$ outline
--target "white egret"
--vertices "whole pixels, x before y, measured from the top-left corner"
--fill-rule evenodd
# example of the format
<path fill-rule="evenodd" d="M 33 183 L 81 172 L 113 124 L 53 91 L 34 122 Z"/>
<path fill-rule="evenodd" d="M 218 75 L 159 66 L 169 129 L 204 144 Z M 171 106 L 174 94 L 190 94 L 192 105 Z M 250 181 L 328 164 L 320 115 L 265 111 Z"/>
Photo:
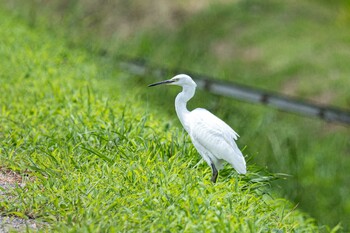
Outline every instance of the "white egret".
<path fill-rule="evenodd" d="M 246 174 L 246 163 L 244 157 L 235 142 L 239 135 L 229 126 L 223 121 L 205 109 L 201 108 L 198 108 L 192 111 L 187 110 L 186 103 L 194 96 L 196 87 L 197 86 L 190 76 L 183 74 L 179 74 L 168 80 L 163 81 L 148 85 L 150 87 L 162 84 L 182 86 L 182 91 L 176 96 L 175 103 L 176 112 L 179 119 L 183 126 L 190 136 L 192 142 L 199 153 L 202 157 L 212 169 L 212 175 L 211 180 L 214 184 L 217 180 L 218 172 L 223 166 L 223 162 L 227 161 L 239 174 Z"/>

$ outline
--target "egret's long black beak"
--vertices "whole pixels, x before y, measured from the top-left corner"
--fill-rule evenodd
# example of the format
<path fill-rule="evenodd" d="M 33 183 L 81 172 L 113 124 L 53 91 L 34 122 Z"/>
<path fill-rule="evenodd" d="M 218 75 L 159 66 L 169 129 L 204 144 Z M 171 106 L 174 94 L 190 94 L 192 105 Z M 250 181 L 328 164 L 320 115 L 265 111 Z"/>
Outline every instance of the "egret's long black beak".
<path fill-rule="evenodd" d="M 175 81 L 173 80 L 169 79 L 171 80 L 166 80 L 155 83 L 148 85 L 148 87 L 151 87 L 163 84 L 167 84 L 172 83 Z"/>

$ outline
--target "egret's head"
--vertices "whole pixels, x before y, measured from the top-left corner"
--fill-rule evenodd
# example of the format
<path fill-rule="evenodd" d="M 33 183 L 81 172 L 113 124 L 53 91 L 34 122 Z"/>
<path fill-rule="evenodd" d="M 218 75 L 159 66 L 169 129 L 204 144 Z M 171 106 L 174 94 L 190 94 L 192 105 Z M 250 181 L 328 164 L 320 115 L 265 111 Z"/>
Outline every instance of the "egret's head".
<path fill-rule="evenodd" d="M 195 87 L 197 86 L 195 82 L 193 81 L 191 77 L 185 74 L 179 74 L 168 80 L 163 81 L 148 85 L 150 87 L 163 84 L 174 85 L 183 86 L 181 87 L 188 86 Z"/>

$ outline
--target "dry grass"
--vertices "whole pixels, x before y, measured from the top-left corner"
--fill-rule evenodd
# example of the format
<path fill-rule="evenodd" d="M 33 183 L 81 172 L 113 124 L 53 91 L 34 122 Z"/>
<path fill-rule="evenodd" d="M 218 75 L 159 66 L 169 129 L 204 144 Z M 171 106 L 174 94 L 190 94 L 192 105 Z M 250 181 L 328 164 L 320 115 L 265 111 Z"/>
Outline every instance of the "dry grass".
<path fill-rule="evenodd" d="M 13 185 L 18 184 L 18 185 L 22 183 L 22 176 L 19 174 L 15 172 L 5 168 L 0 168 L 0 186 L 3 185 Z"/>

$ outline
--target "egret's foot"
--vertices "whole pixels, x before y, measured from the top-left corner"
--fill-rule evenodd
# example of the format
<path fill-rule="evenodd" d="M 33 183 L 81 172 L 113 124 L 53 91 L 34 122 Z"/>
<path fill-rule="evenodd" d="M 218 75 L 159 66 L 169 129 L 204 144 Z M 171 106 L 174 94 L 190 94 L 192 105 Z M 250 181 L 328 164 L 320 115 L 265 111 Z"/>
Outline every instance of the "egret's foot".
<path fill-rule="evenodd" d="M 218 176 L 218 172 L 216 168 L 213 163 L 211 164 L 212 170 L 212 175 L 211 180 L 213 183 L 217 183 L 216 182 Z"/>

